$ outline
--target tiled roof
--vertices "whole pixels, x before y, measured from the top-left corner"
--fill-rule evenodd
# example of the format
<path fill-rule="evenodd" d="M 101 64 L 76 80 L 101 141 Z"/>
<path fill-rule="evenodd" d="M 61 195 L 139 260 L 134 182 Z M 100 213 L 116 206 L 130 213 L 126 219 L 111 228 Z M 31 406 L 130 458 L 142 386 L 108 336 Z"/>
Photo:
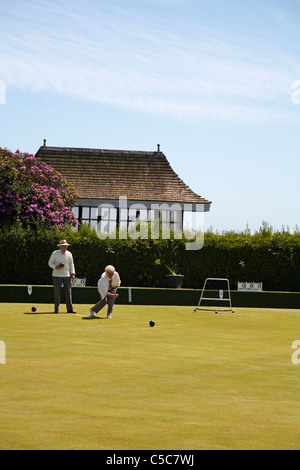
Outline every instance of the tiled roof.
<path fill-rule="evenodd" d="M 37 153 L 36 157 L 50 165 L 64 176 L 68 182 L 73 184 L 80 198 L 95 199 L 117 199 L 121 196 L 127 196 L 127 200 L 153 201 L 210 204 L 210 202 L 192 191 L 179 177 L 172 169 L 165 155 L 161 152 L 129 151 L 110 150 L 41 146 Z"/>

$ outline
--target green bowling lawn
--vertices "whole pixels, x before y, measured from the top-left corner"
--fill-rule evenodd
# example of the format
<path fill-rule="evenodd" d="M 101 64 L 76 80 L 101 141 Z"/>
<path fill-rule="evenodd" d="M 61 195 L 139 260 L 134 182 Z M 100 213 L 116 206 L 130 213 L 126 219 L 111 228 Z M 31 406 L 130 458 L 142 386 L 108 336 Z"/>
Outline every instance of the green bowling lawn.
<path fill-rule="evenodd" d="M 297 360 L 297 350 L 292 349 L 293 342 L 300 339 L 300 310 L 286 310 L 235 309 L 235 313 L 194 312 L 192 307 L 116 306 L 111 320 L 106 319 L 104 310 L 95 321 L 72 314 L 52 314 L 52 305 L 38 304 L 36 314 L 31 313 L 31 305 L 0 303 L 0 339 L 6 346 L 5 364 L 0 364 L 0 449 L 107 449 L 111 450 L 140 449 L 148 450 L 247 449 L 300 449 L 300 364 L 292 363 L 292 353 Z M 88 313 L 88 305 L 74 305 L 78 313 Z M 153 329 L 149 325 L 150 320 L 156 321 Z"/>

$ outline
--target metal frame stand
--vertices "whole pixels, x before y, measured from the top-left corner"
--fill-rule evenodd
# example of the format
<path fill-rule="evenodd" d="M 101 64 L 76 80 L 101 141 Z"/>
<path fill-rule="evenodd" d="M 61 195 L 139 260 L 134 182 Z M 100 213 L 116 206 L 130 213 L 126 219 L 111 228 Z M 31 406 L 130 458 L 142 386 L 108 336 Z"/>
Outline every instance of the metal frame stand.
<path fill-rule="evenodd" d="M 215 311 L 215 313 L 218 313 L 218 311 L 230 311 L 233 313 L 231 298 L 230 287 L 229 280 L 226 278 L 207 278 L 204 283 L 202 290 L 202 291 L 198 305 L 194 310 L 195 313 L 197 310 L 210 311 Z M 223 298 L 214 298 L 204 297 L 205 288 L 206 288 L 207 281 L 220 281 L 227 282 L 228 291 L 228 295 L 229 297 L 225 299 Z M 219 309 L 205 308 L 201 307 L 201 304 L 202 300 L 218 302 L 222 302 L 227 301 L 229 302 L 230 309 Z"/>

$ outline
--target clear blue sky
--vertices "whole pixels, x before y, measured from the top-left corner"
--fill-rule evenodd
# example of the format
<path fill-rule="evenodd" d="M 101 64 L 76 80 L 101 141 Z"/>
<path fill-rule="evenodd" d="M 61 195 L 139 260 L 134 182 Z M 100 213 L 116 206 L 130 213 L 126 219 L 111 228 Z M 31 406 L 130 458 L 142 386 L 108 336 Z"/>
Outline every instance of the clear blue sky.
<path fill-rule="evenodd" d="M 211 211 L 205 218 L 205 228 L 212 226 L 213 230 L 242 230 L 247 226 L 254 232 L 264 219 L 276 228 L 300 226 L 300 91 L 300 0 L 129 0 L 0 0 L 0 146 L 35 153 L 46 138 L 48 145 L 113 149 L 155 150 L 158 143 L 179 176 L 197 193 L 212 201 Z"/>

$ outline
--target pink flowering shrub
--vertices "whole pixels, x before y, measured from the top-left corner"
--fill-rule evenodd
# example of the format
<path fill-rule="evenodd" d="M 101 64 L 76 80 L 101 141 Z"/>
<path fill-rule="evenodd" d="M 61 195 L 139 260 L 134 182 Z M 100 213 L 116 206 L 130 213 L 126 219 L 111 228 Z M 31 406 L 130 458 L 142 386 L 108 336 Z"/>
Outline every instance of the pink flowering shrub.
<path fill-rule="evenodd" d="M 18 218 L 22 222 L 31 226 L 35 226 L 41 224 L 49 228 L 54 228 L 63 229 L 67 226 L 72 226 L 76 227 L 78 223 L 72 211 L 78 197 L 72 185 L 68 184 L 61 174 L 45 163 L 40 161 L 32 155 L 27 153 L 23 153 L 18 150 L 14 153 L 6 149 L 0 148 L 0 222 L 12 221 Z"/>

